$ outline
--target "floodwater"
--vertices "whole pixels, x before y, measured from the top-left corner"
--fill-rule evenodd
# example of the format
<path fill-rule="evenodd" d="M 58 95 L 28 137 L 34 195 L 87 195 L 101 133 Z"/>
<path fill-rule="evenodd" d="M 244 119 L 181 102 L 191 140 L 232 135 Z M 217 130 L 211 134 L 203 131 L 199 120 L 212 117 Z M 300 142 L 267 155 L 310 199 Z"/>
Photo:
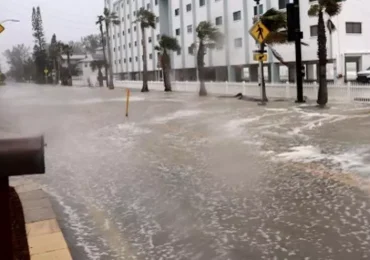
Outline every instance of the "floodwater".
<path fill-rule="evenodd" d="M 5 136 L 28 135 L 44 132 L 47 144 L 46 152 L 47 174 L 30 178 L 40 184 L 50 194 L 61 225 L 75 259 L 199 260 L 292 259 L 329 260 L 370 259 L 370 144 L 370 107 L 360 104 L 349 105 L 331 104 L 330 109 L 318 110 L 308 104 L 299 106 L 291 102 L 271 102 L 265 107 L 257 106 L 256 103 L 217 97 L 198 98 L 196 94 L 151 92 L 146 94 L 132 92 L 129 118 L 125 117 L 125 93 L 122 88 L 111 91 L 104 89 L 45 87 L 26 85 L 14 85 L 0 88 L 0 131 Z"/>

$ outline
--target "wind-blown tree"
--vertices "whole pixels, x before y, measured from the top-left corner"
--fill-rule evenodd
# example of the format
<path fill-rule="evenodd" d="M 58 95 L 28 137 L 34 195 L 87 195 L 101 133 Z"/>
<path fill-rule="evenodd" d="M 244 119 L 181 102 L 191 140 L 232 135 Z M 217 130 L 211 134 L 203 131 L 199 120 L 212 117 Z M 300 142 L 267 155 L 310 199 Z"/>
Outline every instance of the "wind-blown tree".
<path fill-rule="evenodd" d="M 327 71 L 326 67 L 327 63 L 327 38 L 324 17 L 325 13 L 329 18 L 327 24 L 328 29 L 331 34 L 335 29 L 334 24 L 330 18 L 339 14 L 341 10 L 341 4 L 342 0 L 319 0 L 317 4 L 312 4 L 308 11 L 308 15 L 318 17 L 318 34 L 317 38 L 318 46 L 319 72 L 319 85 L 317 103 L 320 107 L 324 107 L 328 101 L 327 77 L 326 75 Z"/>
<path fill-rule="evenodd" d="M 30 59 L 30 49 L 23 44 L 19 45 L 13 46 L 12 49 L 8 49 L 3 53 L 9 65 L 9 75 L 15 79 L 17 81 L 21 81 L 28 80 L 29 78 L 28 72 L 26 67 L 29 59 Z"/>
<path fill-rule="evenodd" d="M 220 32 L 219 28 L 208 21 L 203 21 L 198 24 L 196 29 L 196 33 L 198 40 L 197 42 L 191 45 L 192 53 L 195 54 L 195 50 L 197 50 L 196 57 L 197 62 L 197 66 L 200 84 L 199 95 L 202 96 L 207 96 L 207 91 L 205 85 L 205 73 L 204 68 L 205 64 L 204 59 L 207 49 L 213 49 L 218 46 L 223 46 L 224 35 Z"/>
<path fill-rule="evenodd" d="M 165 35 L 162 35 L 159 41 L 159 45 L 154 48 L 159 52 L 160 56 L 160 63 L 162 68 L 164 81 L 164 90 L 167 91 L 172 91 L 171 82 L 170 77 L 171 63 L 169 52 L 174 51 L 178 51 L 182 50 L 176 38 Z"/>
<path fill-rule="evenodd" d="M 137 13 L 137 18 L 135 22 L 140 24 L 141 31 L 142 35 L 143 55 L 143 85 L 141 91 L 142 92 L 148 92 L 149 90 L 148 85 L 147 58 L 147 45 L 146 30 L 147 28 L 151 28 L 155 29 L 156 25 L 156 18 L 155 14 L 148 10 L 144 8 L 140 8 L 138 12 Z"/>
<path fill-rule="evenodd" d="M 50 45 L 49 46 L 49 57 L 52 63 L 53 69 L 55 73 L 54 84 L 58 84 L 56 83 L 59 82 L 59 63 L 61 52 L 60 43 L 58 42 L 55 34 L 53 34 Z"/>
<path fill-rule="evenodd" d="M 82 38 L 81 41 L 86 51 L 91 54 L 95 54 L 97 49 L 102 46 L 102 40 L 100 36 L 96 34 L 92 34 Z"/>
<path fill-rule="evenodd" d="M 104 60 L 94 60 L 90 62 L 90 66 L 93 72 L 96 70 L 98 70 L 98 78 L 99 86 L 102 87 L 103 87 L 103 79 L 102 68 L 105 67 L 105 63 Z"/>
<path fill-rule="evenodd" d="M 103 30 L 103 27 L 105 19 L 103 15 L 99 15 L 101 16 L 98 16 L 98 20 L 96 22 L 97 25 L 99 25 L 99 27 L 101 39 L 103 50 L 104 67 L 105 71 L 106 86 L 109 87 L 108 76 L 108 63 L 106 55 L 106 43 Z"/>
<path fill-rule="evenodd" d="M 70 58 L 73 54 L 73 47 L 68 44 L 63 44 L 62 47 L 62 53 L 66 55 L 67 57 L 67 61 L 68 77 L 67 81 L 69 86 L 72 86 L 72 71 L 71 67 Z"/>
<path fill-rule="evenodd" d="M 121 24 L 119 18 L 115 12 L 110 12 L 108 8 L 104 8 L 104 10 L 102 18 L 105 24 L 106 36 L 109 60 L 108 61 L 109 75 L 108 88 L 110 89 L 114 89 L 113 72 L 113 68 L 112 53 L 110 39 L 110 33 L 109 31 L 110 25 L 117 25 Z M 100 19 L 100 15 L 98 18 L 97 25 Z"/>
<path fill-rule="evenodd" d="M 84 52 L 86 52 L 82 42 L 76 41 L 69 41 L 68 44 L 72 49 L 74 54 L 77 55 L 82 55 L 86 53 Z"/>
<path fill-rule="evenodd" d="M 44 71 L 45 67 L 46 69 L 48 65 L 48 60 L 46 48 L 45 34 L 44 33 L 40 8 L 38 6 L 37 8 L 33 7 L 32 14 L 32 21 L 33 35 L 35 39 L 35 43 L 33 51 L 33 56 L 36 67 L 36 82 L 45 82 Z"/>

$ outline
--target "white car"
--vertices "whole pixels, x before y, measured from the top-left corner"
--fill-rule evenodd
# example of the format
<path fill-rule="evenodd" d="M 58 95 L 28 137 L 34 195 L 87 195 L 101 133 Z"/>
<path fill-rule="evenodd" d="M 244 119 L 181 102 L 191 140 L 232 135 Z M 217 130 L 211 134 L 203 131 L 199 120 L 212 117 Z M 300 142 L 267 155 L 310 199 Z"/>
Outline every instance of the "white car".
<path fill-rule="evenodd" d="M 370 67 L 368 68 L 367 69 L 363 71 L 359 71 L 357 74 L 357 82 L 364 83 L 370 83 Z"/>

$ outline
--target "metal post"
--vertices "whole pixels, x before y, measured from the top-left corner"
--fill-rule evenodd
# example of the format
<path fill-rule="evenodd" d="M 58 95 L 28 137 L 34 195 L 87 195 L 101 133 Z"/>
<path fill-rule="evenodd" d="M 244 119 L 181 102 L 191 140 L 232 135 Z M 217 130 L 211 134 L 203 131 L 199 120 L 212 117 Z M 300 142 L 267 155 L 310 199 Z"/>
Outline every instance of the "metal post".
<path fill-rule="evenodd" d="M 302 66 L 302 56 L 301 43 L 301 39 L 303 35 L 301 31 L 300 20 L 300 15 L 299 0 L 294 0 L 295 14 L 294 16 L 295 20 L 295 40 L 296 62 L 296 74 L 297 94 L 297 98 L 296 103 L 303 103 L 305 102 L 303 96 L 303 87 Z"/>
<path fill-rule="evenodd" d="M 258 76 L 258 83 L 260 88 L 261 100 L 263 103 L 263 96 L 262 85 L 263 81 L 262 76 L 263 65 L 263 61 L 259 61 Z M 256 16 L 258 22 L 260 18 L 260 13 L 259 8 L 260 4 L 260 0 L 255 0 L 257 7 L 257 14 Z M 262 51 L 262 44 L 259 44 L 259 50 Z"/>

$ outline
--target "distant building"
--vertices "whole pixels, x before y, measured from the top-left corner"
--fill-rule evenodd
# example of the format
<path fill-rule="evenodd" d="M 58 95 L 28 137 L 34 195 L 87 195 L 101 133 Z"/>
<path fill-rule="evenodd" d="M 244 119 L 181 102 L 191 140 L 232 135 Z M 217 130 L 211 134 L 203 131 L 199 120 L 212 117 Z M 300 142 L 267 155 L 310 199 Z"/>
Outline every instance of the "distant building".
<path fill-rule="evenodd" d="M 253 51 L 257 48 L 256 43 L 248 33 L 253 24 L 253 19 L 258 13 L 263 14 L 266 10 L 273 8 L 284 10 L 288 0 L 261 0 L 258 8 L 253 0 L 108 0 L 104 0 L 106 7 L 116 12 L 122 24 L 110 28 L 112 55 L 114 73 L 123 79 L 140 79 L 143 65 L 142 58 L 142 38 L 139 25 L 133 22 L 137 11 L 142 7 L 149 9 L 158 17 L 156 29 L 148 29 L 146 39 L 148 50 L 148 67 L 150 79 L 158 79 L 158 59 L 154 48 L 158 43 L 161 33 L 176 37 L 182 47 L 181 51 L 172 55 L 172 66 L 176 80 L 196 80 L 196 57 L 190 54 L 189 46 L 196 41 L 196 26 L 202 21 L 207 20 L 217 25 L 225 35 L 226 39 L 224 47 L 207 52 L 205 59 L 207 70 L 206 76 L 208 80 L 227 81 L 239 81 L 244 79 L 250 81 L 257 81 L 258 64 L 253 59 Z M 370 35 L 366 29 L 370 22 L 370 16 L 365 12 L 370 6 L 369 0 L 358 0 L 354 1 L 344 1 L 341 14 L 332 19 L 338 29 L 330 36 L 328 32 L 328 79 L 334 79 L 334 67 L 336 67 L 336 75 L 342 74 L 349 77 L 357 71 L 362 70 L 370 66 Z M 306 80 L 317 80 L 318 71 L 317 64 L 317 18 L 308 17 L 307 12 L 311 5 L 318 2 L 313 0 L 300 0 L 300 6 L 301 25 L 304 36 L 303 41 L 310 45 L 303 48 L 303 58 L 306 70 Z M 289 64 L 289 68 L 279 64 L 269 49 L 265 70 L 266 79 L 273 82 L 291 80 L 295 80 L 295 54 L 294 43 L 274 47 Z"/>

